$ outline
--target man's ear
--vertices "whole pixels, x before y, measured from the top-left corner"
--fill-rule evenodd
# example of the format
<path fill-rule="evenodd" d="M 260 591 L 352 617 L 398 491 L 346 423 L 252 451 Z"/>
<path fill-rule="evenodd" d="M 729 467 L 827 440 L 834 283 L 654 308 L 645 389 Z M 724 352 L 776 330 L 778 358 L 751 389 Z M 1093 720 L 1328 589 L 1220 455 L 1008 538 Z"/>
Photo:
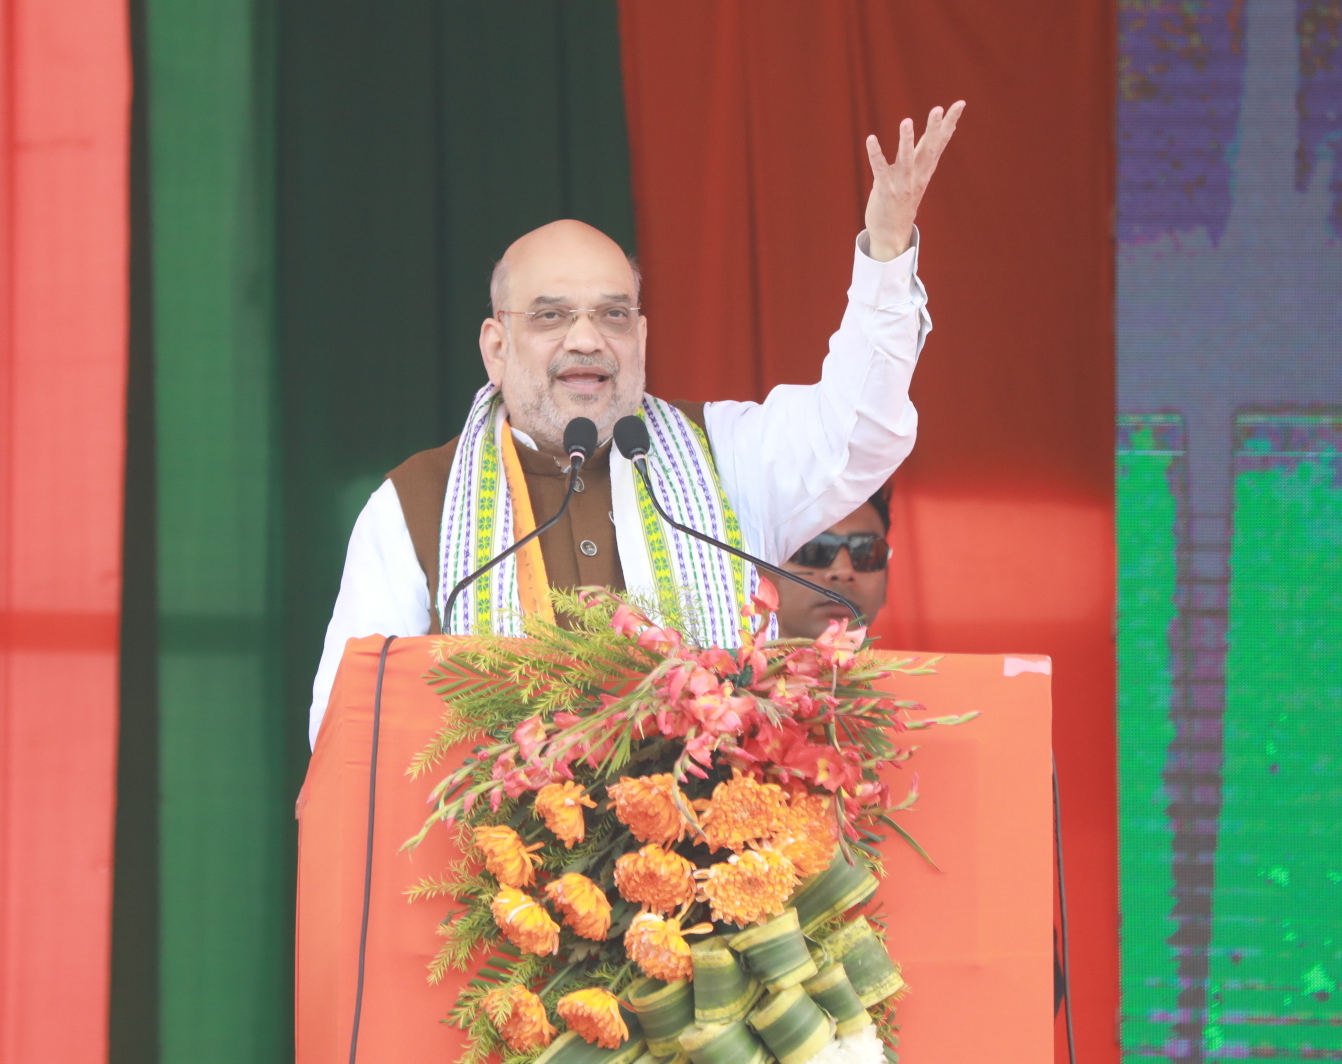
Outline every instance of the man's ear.
<path fill-rule="evenodd" d="M 498 319 L 490 317 L 482 323 L 479 339 L 479 344 L 483 362 L 490 382 L 497 387 L 501 386 L 505 359 L 506 339 L 506 327 Z"/>

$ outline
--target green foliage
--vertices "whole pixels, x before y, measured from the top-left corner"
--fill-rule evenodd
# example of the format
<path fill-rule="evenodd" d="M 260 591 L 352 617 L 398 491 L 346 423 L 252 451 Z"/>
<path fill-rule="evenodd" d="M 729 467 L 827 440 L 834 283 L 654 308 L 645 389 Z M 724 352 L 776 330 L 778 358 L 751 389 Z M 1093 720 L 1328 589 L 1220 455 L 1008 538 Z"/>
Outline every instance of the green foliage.
<path fill-rule="evenodd" d="M 505 942 L 485 963 L 459 996 L 445 1021 L 467 1032 L 467 1044 L 456 1064 L 486 1064 L 494 1054 L 502 1057 L 505 1064 L 522 1064 L 535 1058 L 539 1053 L 514 1054 L 502 1041 L 484 1005 L 484 999 L 492 990 L 513 985 L 528 987 L 546 971 L 543 958 L 521 954 Z M 501 1015 L 498 1022 L 505 1022 L 507 1015 Z"/>
<path fill-rule="evenodd" d="M 660 660 L 611 628 L 611 619 L 619 602 L 613 599 L 585 607 L 574 592 L 552 592 L 556 616 L 570 619 L 570 629 L 529 614 L 524 620 L 525 640 L 479 639 L 466 648 L 449 653 L 447 639 L 439 644 L 437 663 L 425 678 L 449 705 L 444 724 L 427 748 L 413 759 L 409 773 L 415 778 L 439 763 L 447 751 L 460 743 L 492 737 L 502 740 L 520 723 L 537 714 L 550 717 L 557 711 L 573 711 L 592 704 L 603 694 L 617 695 L 619 686 L 647 674 Z"/>
<path fill-rule="evenodd" d="M 452 748 L 475 742 L 475 749 L 438 782 L 431 793 L 433 812 L 405 848 L 413 848 L 440 822 L 453 832 L 468 860 L 411 887 L 411 900 L 452 898 L 458 906 L 439 927 L 442 943 L 428 971 L 431 982 L 488 958 L 451 1011 L 450 1021 L 468 1032 L 468 1047 L 459 1064 L 482 1064 L 490 1054 L 501 1053 L 506 1064 L 525 1064 L 532 1057 L 508 1054 L 482 1004 L 490 990 L 513 984 L 535 988 L 553 1021 L 556 1002 L 571 990 L 602 985 L 619 994 L 639 973 L 625 953 L 623 935 L 639 908 L 621 897 L 613 881 L 616 859 L 642 845 L 608 808 L 607 787 L 623 775 L 673 774 L 679 789 L 676 800 L 689 825 L 698 830 L 692 803 L 709 797 L 745 755 L 740 748 L 710 747 L 689 761 L 695 722 L 686 735 L 662 732 L 657 713 L 688 714 L 681 720 L 698 721 L 677 699 L 705 698 L 694 712 L 712 713 L 727 705 L 739 719 L 790 727 L 808 753 L 834 767 L 843 759 L 852 780 L 866 781 L 850 815 L 841 789 L 833 804 L 843 856 L 881 867 L 878 828 L 891 829 L 924 853 L 888 813 L 909 808 L 917 795 L 916 777 L 906 799 L 885 810 L 874 787 L 880 765 L 905 760 L 914 751 L 901 742 L 916 704 L 894 700 L 874 685 L 892 672 L 909 675 L 935 672 L 936 658 L 885 659 L 853 646 L 797 640 L 766 641 L 760 615 L 748 614 L 740 654 L 676 643 L 685 635 L 652 626 L 647 648 L 613 624 L 618 610 L 632 606 L 613 594 L 589 590 L 552 594 L 558 624 L 529 615 L 521 621 L 526 638 L 483 637 L 441 643 L 427 680 L 447 705 L 443 726 L 409 768 L 416 777 L 438 766 Z M 541 871 L 541 884 L 570 872 L 586 876 L 611 902 L 610 927 L 605 941 L 590 941 L 561 924 L 557 953 L 545 958 L 521 954 L 503 938 L 490 909 L 500 886 L 491 874 L 477 869 L 474 834 L 483 826 L 505 825 L 515 830 Z M 564 778 L 581 786 L 596 806 L 584 813 L 585 837 L 569 847 L 551 832 L 535 804 L 539 788 Z M 727 858 L 729 851 L 714 852 L 693 831 L 673 848 L 701 869 Z M 697 901 L 677 916 L 688 926 L 708 917 L 706 905 Z M 745 741 L 745 734 L 722 730 L 705 733 L 712 743 Z M 810 769 L 774 764 L 775 779 L 797 778 Z M 633 614 L 634 627 L 646 630 L 647 616 Z M 970 715 L 925 722 L 955 724 Z"/>

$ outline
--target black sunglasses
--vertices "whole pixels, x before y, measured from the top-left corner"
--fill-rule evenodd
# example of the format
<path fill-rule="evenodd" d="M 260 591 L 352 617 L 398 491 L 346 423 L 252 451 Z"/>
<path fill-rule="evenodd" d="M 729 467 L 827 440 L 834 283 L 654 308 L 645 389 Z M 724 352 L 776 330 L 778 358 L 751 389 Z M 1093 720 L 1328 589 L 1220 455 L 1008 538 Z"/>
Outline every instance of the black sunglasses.
<path fill-rule="evenodd" d="M 790 559 L 791 563 L 811 569 L 825 569 L 832 565 L 841 549 L 847 548 L 855 572 L 877 572 L 886 569 L 888 558 L 888 544 L 884 537 L 870 532 L 853 533 L 846 536 L 827 531 L 816 536 L 798 549 Z"/>

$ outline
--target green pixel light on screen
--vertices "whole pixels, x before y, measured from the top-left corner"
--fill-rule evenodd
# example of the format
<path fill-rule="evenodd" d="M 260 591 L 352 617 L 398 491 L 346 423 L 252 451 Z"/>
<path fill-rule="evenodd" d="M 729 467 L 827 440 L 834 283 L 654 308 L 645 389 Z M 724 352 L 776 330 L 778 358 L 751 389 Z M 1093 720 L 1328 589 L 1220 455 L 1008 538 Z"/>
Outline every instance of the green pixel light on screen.
<path fill-rule="evenodd" d="M 1117 605 L 1118 711 L 1118 747 L 1120 763 L 1120 902 L 1122 914 L 1123 1045 L 1158 1052 L 1168 1037 L 1169 1018 L 1176 1008 L 1177 978 L 1169 938 L 1176 928 L 1168 913 L 1172 904 L 1171 837 L 1164 782 L 1165 752 L 1175 733 L 1170 718 L 1173 667 L 1168 630 L 1176 620 L 1177 542 L 1178 500 L 1172 485 L 1179 482 L 1184 460 L 1182 418 L 1166 415 L 1120 418 L 1116 473 L 1118 569 Z"/>
<path fill-rule="evenodd" d="M 1342 1052 L 1342 839 L 1342 492 L 1336 443 L 1342 436 L 1342 417 L 1242 415 L 1236 423 L 1235 499 L 1221 823 L 1215 875 L 1206 1053 L 1209 1061 L 1271 1055 L 1292 1059 L 1338 1059 Z"/>

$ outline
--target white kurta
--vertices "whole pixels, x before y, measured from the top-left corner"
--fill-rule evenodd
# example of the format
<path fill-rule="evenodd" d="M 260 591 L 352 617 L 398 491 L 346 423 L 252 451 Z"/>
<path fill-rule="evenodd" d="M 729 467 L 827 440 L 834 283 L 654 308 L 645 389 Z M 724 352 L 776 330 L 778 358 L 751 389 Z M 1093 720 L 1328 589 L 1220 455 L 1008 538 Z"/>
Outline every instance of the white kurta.
<path fill-rule="evenodd" d="M 912 451 L 918 418 L 909 396 L 911 377 L 931 322 L 926 309 L 926 292 L 916 274 L 918 235 L 912 247 L 897 259 L 883 263 L 868 257 L 866 232 L 858 237 L 848 304 L 838 331 L 832 335 L 817 385 L 777 385 L 762 403 L 726 401 L 705 404 L 705 424 L 723 490 L 739 518 L 746 551 L 778 564 L 814 535 L 851 513 L 875 492 Z M 430 629 L 431 607 L 426 578 L 418 562 L 394 486 L 388 479 L 371 496 L 353 528 L 339 591 L 314 683 L 309 738 L 314 744 L 346 641 L 370 635 L 423 635 Z"/>

